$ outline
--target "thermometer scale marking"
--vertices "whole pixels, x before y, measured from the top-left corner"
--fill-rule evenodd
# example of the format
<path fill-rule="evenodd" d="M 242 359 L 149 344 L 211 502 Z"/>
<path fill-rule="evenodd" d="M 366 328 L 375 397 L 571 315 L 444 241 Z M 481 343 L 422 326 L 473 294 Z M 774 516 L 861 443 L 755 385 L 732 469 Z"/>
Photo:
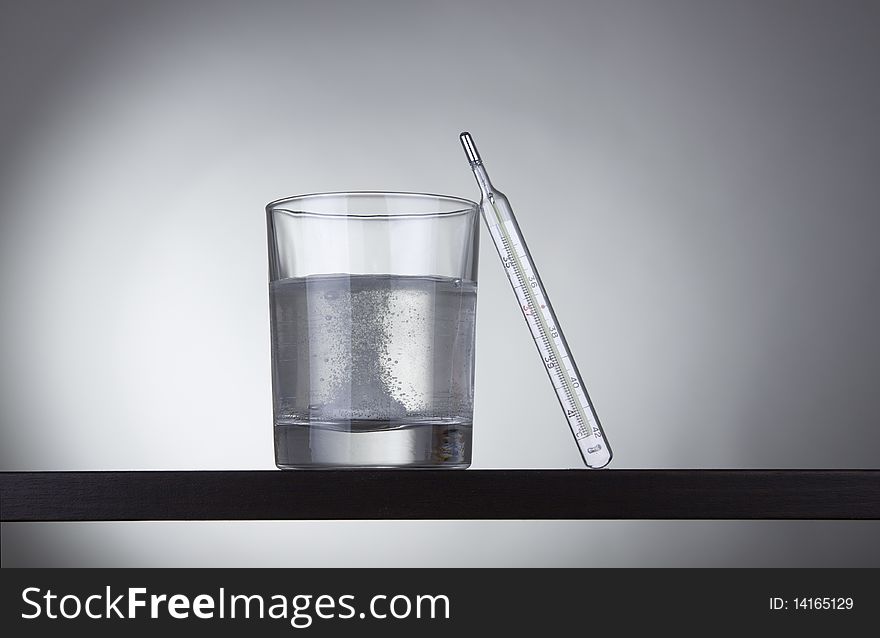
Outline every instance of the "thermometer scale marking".
<path fill-rule="evenodd" d="M 505 227 L 506 223 L 499 220 L 499 224 L 491 224 L 489 228 L 503 261 L 510 271 L 508 273 L 535 341 L 554 382 L 554 389 L 565 411 L 570 426 L 577 441 L 591 437 L 602 440 L 599 428 L 588 415 L 589 403 L 581 391 L 579 379 L 574 386 L 572 380 L 578 378 L 558 335 L 558 326 L 553 325 L 548 303 L 538 284 L 536 276 L 526 257 L 526 253 L 519 244 L 511 239 L 516 233 Z"/>

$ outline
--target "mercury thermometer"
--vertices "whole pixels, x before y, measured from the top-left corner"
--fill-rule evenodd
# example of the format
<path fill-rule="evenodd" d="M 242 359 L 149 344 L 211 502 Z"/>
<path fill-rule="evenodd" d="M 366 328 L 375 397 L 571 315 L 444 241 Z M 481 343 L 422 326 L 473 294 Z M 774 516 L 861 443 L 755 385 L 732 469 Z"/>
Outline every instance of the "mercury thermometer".
<path fill-rule="evenodd" d="M 472 137 L 468 132 L 462 132 L 460 139 L 481 191 L 481 212 L 493 240 L 536 346 L 585 463 L 589 468 L 602 468 L 610 462 L 613 455 L 602 428 L 534 263 L 506 196 L 492 185 Z"/>

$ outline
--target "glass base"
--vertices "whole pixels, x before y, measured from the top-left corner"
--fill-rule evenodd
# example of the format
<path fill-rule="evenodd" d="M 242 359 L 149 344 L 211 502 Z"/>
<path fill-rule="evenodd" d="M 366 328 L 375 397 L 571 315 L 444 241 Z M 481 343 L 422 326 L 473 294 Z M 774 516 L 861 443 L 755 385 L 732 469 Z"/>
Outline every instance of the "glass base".
<path fill-rule="evenodd" d="M 342 424 L 309 422 L 303 424 L 275 423 L 275 443 L 276 465 L 282 469 L 406 468 L 465 469 L 471 464 L 472 423 L 436 421 L 406 424 L 394 423 L 392 428 L 387 422 L 347 421 Z"/>

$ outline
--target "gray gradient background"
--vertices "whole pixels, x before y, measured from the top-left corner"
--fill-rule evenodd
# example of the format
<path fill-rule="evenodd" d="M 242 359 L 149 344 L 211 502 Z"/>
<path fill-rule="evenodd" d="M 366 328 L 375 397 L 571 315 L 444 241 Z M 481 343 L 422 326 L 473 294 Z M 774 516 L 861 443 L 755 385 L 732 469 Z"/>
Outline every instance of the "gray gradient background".
<path fill-rule="evenodd" d="M 420 190 L 477 197 L 456 134 L 471 129 L 497 184 L 510 196 L 615 450 L 614 468 L 857 468 L 878 466 L 877 380 L 880 376 L 880 213 L 880 5 L 876 2 L 518 2 L 384 2 L 6 2 L 0 20 L 0 422 L 0 470 L 272 468 L 264 203 L 299 192 L 350 189 Z M 877 522 L 492 522 L 9 524 L 2 527 L 3 565 L 880 565 Z M 474 468 L 578 467 L 581 463 L 485 233 L 479 295 Z"/>

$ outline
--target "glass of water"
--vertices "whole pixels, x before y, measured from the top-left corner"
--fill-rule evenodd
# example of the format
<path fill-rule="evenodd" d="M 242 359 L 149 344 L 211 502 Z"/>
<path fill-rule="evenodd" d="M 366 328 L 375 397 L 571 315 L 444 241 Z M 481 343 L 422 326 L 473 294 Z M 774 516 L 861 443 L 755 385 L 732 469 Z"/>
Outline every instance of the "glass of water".
<path fill-rule="evenodd" d="M 302 195 L 276 201 L 267 205 L 275 463 L 282 468 L 399 467 L 422 468 L 467 468 L 471 460 L 476 302 L 479 231 L 479 204 L 460 198 L 419 193 L 349 192 Z"/>

